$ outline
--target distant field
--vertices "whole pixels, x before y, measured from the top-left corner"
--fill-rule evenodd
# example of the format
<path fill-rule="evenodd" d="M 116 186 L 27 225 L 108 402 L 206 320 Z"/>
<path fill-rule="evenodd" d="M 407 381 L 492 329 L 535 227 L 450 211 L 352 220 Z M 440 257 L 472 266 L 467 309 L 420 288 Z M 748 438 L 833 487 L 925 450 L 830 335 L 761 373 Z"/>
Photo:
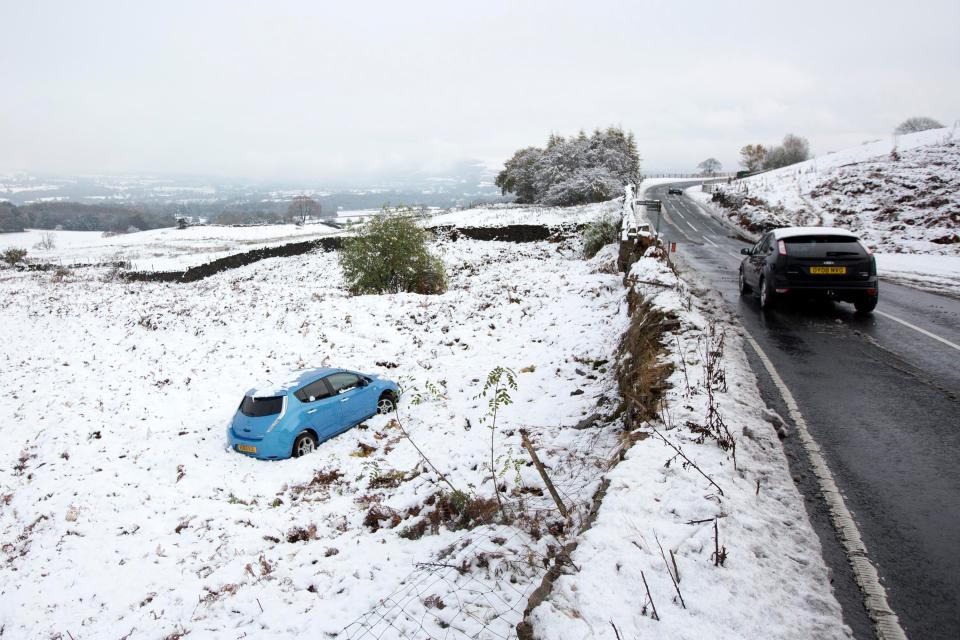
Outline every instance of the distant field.
<path fill-rule="evenodd" d="M 301 227 L 291 224 L 242 227 L 218 226 L 197 226 L 184 229 L 166 228 L 105 237 L 102 232 L 28 230 L 24 232 L 0 234 L 0 251 L 12 247 L 27 248 L 29 259 L 40 262 L 61 262 L 65 264 L 129 261 L 133 270 L 161 271 L 183 269 L 236 253 L 262 247 L 316 238 L 338 233 L 338 229 L 320 224 L 311 224 Z M 42 249 L 37 246 L 46 234 L 50 234 L 54 242 L 53 249 Z"/>

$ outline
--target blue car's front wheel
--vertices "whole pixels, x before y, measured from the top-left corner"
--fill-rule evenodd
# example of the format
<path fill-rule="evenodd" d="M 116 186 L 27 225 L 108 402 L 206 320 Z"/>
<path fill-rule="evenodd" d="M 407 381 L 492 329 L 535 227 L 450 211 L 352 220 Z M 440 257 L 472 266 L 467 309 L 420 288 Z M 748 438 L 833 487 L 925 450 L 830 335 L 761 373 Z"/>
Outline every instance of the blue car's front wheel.
<path fill-rule="evenodd" d="M 318 443 L 315 435 L 310 432 L 306 431 L 297 436 L 294 442 L 292 454 L 294 458 L 309 454 L 316 450 Z"/>
<path fill-rule="evenodd" d="M 390 413 L 394 411 L 396 402 L 394 396 L 391 392 L 387 391 L 382 394 L 379 399 L 377 405 L 377 412 L 382 415 Z"/>

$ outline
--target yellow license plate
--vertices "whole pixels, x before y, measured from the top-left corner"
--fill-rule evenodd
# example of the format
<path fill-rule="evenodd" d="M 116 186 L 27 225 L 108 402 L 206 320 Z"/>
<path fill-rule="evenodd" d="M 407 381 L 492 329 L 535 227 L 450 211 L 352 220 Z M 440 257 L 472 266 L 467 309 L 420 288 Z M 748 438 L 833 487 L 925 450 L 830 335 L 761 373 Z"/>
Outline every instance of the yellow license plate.
<path fill-rule="evenodd" d="M 808 269 L 811 274 L 842 275 L 846 274 L 846 266 L 813 266 Z"/>
<path fill-rule="evenodd" d="M 236 446 L 237 451 L 245 453 L 256 454 L 257 450 L 256 446 L 244 445 L 241 444 Z"/>

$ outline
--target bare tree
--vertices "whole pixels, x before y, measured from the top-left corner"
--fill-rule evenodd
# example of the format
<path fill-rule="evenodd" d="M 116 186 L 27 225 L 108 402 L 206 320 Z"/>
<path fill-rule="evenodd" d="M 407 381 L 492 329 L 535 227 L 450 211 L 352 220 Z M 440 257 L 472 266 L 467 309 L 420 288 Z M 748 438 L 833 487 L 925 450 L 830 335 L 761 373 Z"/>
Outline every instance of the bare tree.
<path fill-rule="evenodd" d="M 943 124 L 929 117 L 911 117 L 902 122 L 895 130 L 895 134 L 899 135 L 918 132 L 932 129 L 943 128 Z"/>
<path fill-rule="evenodd" d="M 313 199 L 307 196 L 296 196 L 288 207 L 288 217 L 298 224 L 304 225 L 309 216 L 320 216 L 322 209 L 321 205 Z"/>
<path fill-rule="evenodd" d="M 764 159 L 767 153 L 767 149 L 761 144 L 748 144 L 741 148 L 740 153 L 741 159 L 740 164 L 748 171 L 753 172 L 758 170 L 762 167 Z"/>
<path fill-rule="evenodd" d="M 782 144 L 774 147 L 768 150 L 764 157 L 763 164 L 763 169 L 774 169 L 790 165 L 807 160 L 810 156 L 810 150 L 809 143 L 805 138 L 792 134 L 787 134 L 784 138 Z"/>
<path fill-rule="evenodd" d="M 41 239 L 35 246 L 35 248 L 48 251 L 54 249 L 56 245 L 55 234 L 48 232 L 46 232 L 41 235 Z"/>
<path fill-rule="evenodd" d="M 701 162 L 698 166 L 702 175 L 707 176 L 712 176 L 717 174 L 722 168 L 721 162 L 711 157 Z"/>

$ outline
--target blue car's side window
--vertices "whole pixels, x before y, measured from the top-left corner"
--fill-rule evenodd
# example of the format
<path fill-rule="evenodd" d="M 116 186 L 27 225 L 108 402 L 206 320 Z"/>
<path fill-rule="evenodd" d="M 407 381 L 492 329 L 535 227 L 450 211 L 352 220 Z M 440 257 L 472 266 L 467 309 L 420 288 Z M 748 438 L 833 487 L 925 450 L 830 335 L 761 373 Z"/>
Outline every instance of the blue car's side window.
<path fill-rule="evenodd" d="M 313 402 L 331 397 L 333 394 L 325 378 L 309 384 L 303 387 L 294 394 L 300 402 L 305 403 Z"/>
<path fill-rule="evenodd" d="M 329 383 L 334 395 L 353 388 L 360 386 L 360 380 L 358 376 L 351 373 L 341 372 L 329 375 L 326 379 Z"/>

